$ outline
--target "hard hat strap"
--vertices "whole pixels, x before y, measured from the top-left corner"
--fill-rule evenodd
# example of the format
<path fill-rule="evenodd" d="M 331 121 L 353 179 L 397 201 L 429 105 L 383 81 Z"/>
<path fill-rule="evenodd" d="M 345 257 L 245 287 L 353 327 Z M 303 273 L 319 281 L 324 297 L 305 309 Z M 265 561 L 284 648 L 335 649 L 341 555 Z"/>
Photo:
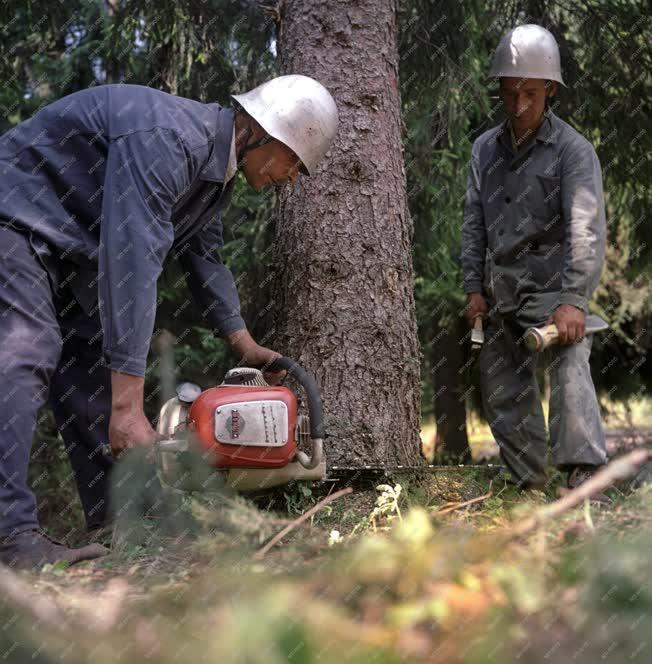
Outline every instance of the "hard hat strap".
<path fill-rule="evenodd" d="M 274 139 L 269 134 L 265 134 L 262 138 L 249 144 L 249 142 L 254 133 L 253 129 L 247 124 L 243 129 L 245 136 L 244 146 L 242 147 L 238 157 L 239 162 L 243 159 L 245 154 L 262 146 Z M 242 114 L 250 119 L 253 119 L 242 107 L 241 105 L 236 103 L 236 114 Z"/>
<path fill-rule="evenodd" d="M 243 149 L 243 152 L 246 153 L 256 149 L 268 143 L 274 139 L 266 133 L 262 138 L 252 143 L 246 143 Z M 249 129 L 249 136 L 253 133 Z"/>

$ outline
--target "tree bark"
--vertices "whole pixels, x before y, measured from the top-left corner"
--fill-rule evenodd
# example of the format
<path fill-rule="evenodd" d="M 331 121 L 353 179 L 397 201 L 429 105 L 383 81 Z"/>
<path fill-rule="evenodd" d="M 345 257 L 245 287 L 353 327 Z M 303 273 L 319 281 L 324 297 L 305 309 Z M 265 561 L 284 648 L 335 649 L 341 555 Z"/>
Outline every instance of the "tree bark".
<path fill-rule="evenodd" d="M 463 375 L 465 361 L 472 359 L 463 357 L 463 349 L 468 348 L 469 344 L 461 345 L 460 340 L 464 335 L 459 333 L 459 326 L 447 316 L 442 320 L 437 314 L 432 321 L 432 338 L 430 344 L 430 362 L 433 387 L 433 405 L 436 423 L 435 455 L 443 455 L 457 462 L 467 463 L 471 458 L 466 426 L 466 406 Z"/>
<path fill-rule="evenodd" d="M 408 464 L 419 463 L 420 388 L 411 249 L 413 227 L 408 211 L 402 145 L 397 43 L 396 0 L 287 0 L 281 4 L 278 45 L 282 73 L 310 75 L 324 84 L 335 97 L 340 117 L 339 135 L 316 175 L 302 178 L 295 190 L 280 196 L 276 241 L 275 307 L 278 313 L 276 347 L 314 371 L 322 390 L 328 439 L 326 453 L 330 465 Z"/>

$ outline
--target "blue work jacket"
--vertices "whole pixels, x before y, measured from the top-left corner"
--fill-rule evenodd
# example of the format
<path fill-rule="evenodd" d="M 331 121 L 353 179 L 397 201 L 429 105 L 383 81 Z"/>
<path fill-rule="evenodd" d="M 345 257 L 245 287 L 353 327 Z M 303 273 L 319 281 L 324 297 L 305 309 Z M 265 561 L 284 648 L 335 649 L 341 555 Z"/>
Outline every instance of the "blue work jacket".
<path fill-rule="evenodd" d="M 165 259 L 170 253 L 179 258 L 191 290 L 210 325 L 223 335 L 244 327 L 234 278 L 219 257 L 223 243 L 220 210 L 227 200 L 231 182 L 223 186 L 233 133 L 234 113 L 215 103 L 206 104 L 137 85 L 114 84 L 94 87 L 71 94 L 47 106 L 0 137 L 0 222 L 30 234 L 40 253 L 49 254 L 49 265 L 58 280 L 68 282 L 81 306 L 90 314 L 99 306 L 105 361 L 112 370 L 143 376 L 158 303 L 156 285 Z"/>

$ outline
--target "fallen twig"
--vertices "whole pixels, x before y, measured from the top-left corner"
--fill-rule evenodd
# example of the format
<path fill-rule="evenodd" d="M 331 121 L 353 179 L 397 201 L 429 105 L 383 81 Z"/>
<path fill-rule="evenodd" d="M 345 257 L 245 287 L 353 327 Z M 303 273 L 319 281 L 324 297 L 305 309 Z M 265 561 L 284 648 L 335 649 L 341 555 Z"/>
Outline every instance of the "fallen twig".
<path fill-rule="evenodd" d="M 283 537 L 300 525 L 323 507 L 343 496 L 352 493 L 353 489 L 351 487 L 347 487 L 328 496 L 315 505 L 295 520 L 289 524 L 254 554 L 254 560 L 261 560 L 273 546 L 283 539 Z"/>
<path fill-rule="evenodd" d="M 614 482 L 634 475 L 642 465 L 652 458 L 652 451 L 645 449 L 638 449 L 614 460 L 581 485 L 565 494 L 562 498 L 537 510 L 535 514 L 511 529 L 510 535 L 516 537 L 527 534 L 545 522 L 555 518 L 565 512 L 578 506 L 593 495 L 599 493 L 612 486 Z"/>
<path fill-rule="evenodd" d="M 489 491 L 488 493 L 463 502 L 457 503 L 448 503 L 444 506 L 438 510 L 431 512 L 431 516 L 440 516 L 461 508 L 483 501 L 488 498 L 492 496 L 492 491 Z"/>

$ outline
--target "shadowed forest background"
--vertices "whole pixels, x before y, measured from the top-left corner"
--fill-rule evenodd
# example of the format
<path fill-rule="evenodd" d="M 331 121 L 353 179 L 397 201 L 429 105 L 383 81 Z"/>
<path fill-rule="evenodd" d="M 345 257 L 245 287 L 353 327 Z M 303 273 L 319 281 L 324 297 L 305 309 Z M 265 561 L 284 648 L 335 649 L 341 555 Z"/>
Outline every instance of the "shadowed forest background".
<path fill-rule="evenodd" d="M 399 3 L 399 66 L 408 203 L 414 226 L 413 249 L 418 330 L 421 349 L 421 398 L 425 453 L 432 459 L 436 424 L 438 457 L 468 460 L 467 414 L 472 413 L 476 429 L 480 415 L 478 382 L 469 349 L 459 257 L 462 208 L 471 144 L 478 135 L 502 119 L 497 93 L 486 76 L 490 55 L 500 36 L 516 22 L 538 22 L 552 30 L 559 42 L 567 87 L 560 91 L 553 110 L 593 142 L 602 163 L 609 233 L 606 267 L 591 308 L 610 323 L 611 330 L 595 337 L 592 358 L 593 376 L 605 414 L 618 412 L 620 426 L 650 426 L 650 408 L 646 400 L 652 381 L 649 352 L 652 333 L 650 187 L 650 104 L 652 52 L 649 43 L 649 20 L 640 1 L 548 3 L 508 0 L 452 2 L 405 1 Z M 276 46 L 283 15 L 274 3 L 216 0 L 209 2 L 112 2 L 4 3 L 0 49 L 2 126 L 3 132 L 54 100 L 88 86 L 120 82 L 145 85 L 202 101 L 229 104 L 229 95 L 247 90 L 279 73 Z M 240 178 L 224 221 L 224 259 L 236 276 L 246 322 L 259 342 L 273 347 L 284 314 L 275 298 L 277 205 L 274 190 L 256 194 Z M 218 383 L 234 361 L 223 342 L 206 329 L 177 264 L 169 260 L 159 286 L 157 329 L 173 333 L 176 380 L 191 380 L 205 387 Z M 50 443 L 56 435 L 48 412 L 43 413 L 31 469 L 44 517 L 62 496 L 75 500 L 62 446 Z M 155 336 L 147 374 L 146 411 L 153 418 L 173 383 L 162 381 Z"/>
<path fill-rule="evenodd" d="M 183 504 L 210 532 L 188 555 L 142 543 L 120 549 L 97 575 L 44 576 L 42 588 L 55 584 L 71 606 L 123 606 L 127 580 L 138 588 L 123 614 L 133 618 L 124 634 L 126 661 L 142 661 L 151 645 L 152 661 L 167 662 L 199 652 L 218 661 L 259 662 L 316 661 L 321 648 L 329 661 L 517 661 L 519 652 L 531 661 L 591 662 L 607 653 L 611 661 L 645 661 L 644 637 L 652 626 L 648 528 L 652 494 L 637 482 L 620 484 L 615 509 L 599 517 L 586 507 L 537 529 L 527 542 L 511 528 L 545 504 L 542 496 L 525 503 L 512 489 L 498 488 L 480 470 L 465 477 L 450 470 L 425 484 L 406 482 L 378 487 L 378 496 L 360 493 L 345 507 L 329 507 L 310 520 L 310 532 L 276 553 L 266 568 L 239 557 L 240 546 L 256 547 L 315 502 L 319 490 L 293 486 L 260 511 L 238 498 L 214 505 Z M 652 141 L 652 20 L 644 0 L 585 0 L 571 3 L 530 0 L 403 0 L 398 3 L 398 62 L 408 206 L 413 225 L 414 292 L 420 352 L 421 412 L 424 452 L 432 461 L 468 461 L 485 453 L 475 442 L 489 435 L 480 411 L 477 370 L 470 355 L 459 252 L 468 161 L 474 138 L 503 119 L 496 89 L 486 76 L 492 51 L 505 31 L 519 23 L 536 22 L 551 30 L 559 42 L 565 86 L 554 102 L 554 112 L 593 142 L 602 164 L 608 227 L 606 266 L 590 308 L 610 323 L 610 330 L 595 337 L 591 365 L 606 422 L 630 433 L 652 429 L 650 344 L 652 340 Z M 108 83 L 141 84 L 205 102 L 229 103 L 229 95 L 243 92 L 281 73 L 285 3 L 232 0 L 139 1 L 129 0 L 46 2 L 4 2 L 0 8 L 0 131 L 6 131 L 51 102 L 80 89 Z M 280 266 L 279 225 L 284 221 L 278 194 L 273 189 L 256 195 L 240 177 L 224 217 L 224 260 L 235 274 L 246 322 L 258 342 L 274 349 L 277 338 L 293 334 L 283 327 L 287 303 L 278 301 L 278 278 L 293 272 L 291 263 Z M 159 306 L 146 377 L 145 412 L 153 419 L 176 382 L 193 381 L 205 388 L 218 383 L 236 360 L 204 324 L 177 263 L 168 260 L 159 284 Z M 42 411 L 29 468 L 43 524 L 56 536 L 84 526 L 67 458 L 49 411 Z M 108 662 L 118 639 L 95 625 L 82 639 L 78 656 Z M 192 640 L 208 626 L 228 635 L 204 650 Z M 170 639 L 187 628 L 192 635 L 187 655 Z M 44 651 L 67 653 L 62 635 L 52 637 Z M 192 603 L 198 592 L 213 611 L 208 618 Z M 173 334 L 173 381 L 164 352 Z M 337 552 L 344 538 L 350 544 L 334 562 L 323 552 Z M 355 19 L 350 30 L 335 37 L 355 43 Z M 392 367 L 390 372 L 415 372 L 415 367 Z M 332 3 L 344 12 L 358 3 Z M 290 581 L 279 575 L 290 570 L 298 575 Z M 277 585 L 257 584 L 263 574 Z M 245 570 L 247 581 L 229 571 Z M 107 637 L 96 649 L 97 633 Z M 312 577 L 300 576 L 312 564 Z"/>

